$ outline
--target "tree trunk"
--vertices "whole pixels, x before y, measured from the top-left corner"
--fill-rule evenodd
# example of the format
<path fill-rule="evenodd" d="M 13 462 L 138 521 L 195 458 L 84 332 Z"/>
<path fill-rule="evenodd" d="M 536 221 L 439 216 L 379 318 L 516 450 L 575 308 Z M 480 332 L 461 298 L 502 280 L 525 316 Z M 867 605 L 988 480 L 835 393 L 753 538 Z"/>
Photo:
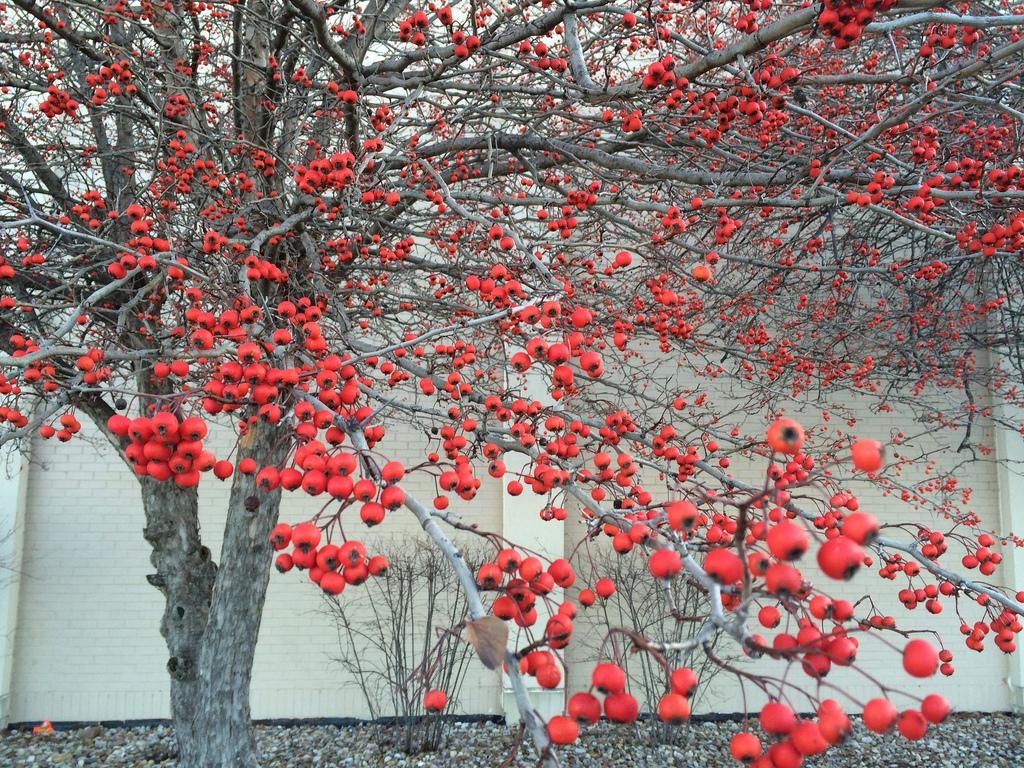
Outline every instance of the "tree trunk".
<path fill-rule="evenodd" d="M 217 569 L 210 556 L 210 550 L 201 544 L 198 521 L 198 500 L 195 488 L 186 489 L 169 482 L 157 482 L 150 478 L 140 478 L 146 522 L 144 536 L 152 547 L 151 561 L 157 571 L 146 578 L 165 595 L 165 606 L 160 628 L 169 652 L 167 670 L 170 676 L 171 715 L 179 750 L 179 763 L 185 767 L 193 763 L 196 745 L 191 737 L 191 726 L 200 704 L 199 675 L 200 652 L 206 627 Z"/>
<path fill-rule="evenodd" d="M 249 693 L 253 660 L 273 554 L 268 535 L 278 519 L 281 491 L 264 492 L 256 487 L 255 476 L 236 472 L 231 493 L 220 562 L 200 657 L 200 704 L 192 723 L 191 736 L 197 750 L 193 762 L 182 763 L 182 768 L 254 768 L 258 763 L 254 734 L 251 727 Z M 286 427 L 256 421 L 240 441 L 238 460 L 251 456 L 259 467 L 281 465 L 289 450 L 291 431 Z"/>
<path fill-rule="evenodd" d="M 152 548 L 150 561 L 157 571 L 147 576 L 147 580 L 165 596 L 165 607 L 159 628 L 170 654 L 166 666 L 170 679 L 170 710 L 179 752 L 179 765 L 186 766 L 195 765 L 196 747 L 191 728 L 200 704 L 200 654 L 208 619 L 217 570 L 209 549 L 202 544 L 199 525 L 197 488 L 181 488 L 172 482 L 159 482 L 149 477 L 139 477 L 146 524 L 143 533 Z M 126 440 L 111 432 L 107 425 L 108 418 L 116 412 L 100 397 L 85 397 L 75 402 L 91 419 L 130 468 L 131 464 L 124 455 Z"/>
<path fill-rule="evenodd" d="M 151 561 L 157 571 L 146 578 L 166 597 L 160 629 L 169 650 L 167 669 L 170 676 L 171 714 L 178 750 L 178 765 L 182 768 L 251 768 L 259 765 L 250 718 L 249 693 L 253 660 L 273 554 L 268 535 L 278 518 L 281 490 L 266 493 L 255 486 L 255 476 L 236 473 L 230 497 L 219 569 L 200 538 L 197 490 L 139 477 L 146 520 L 144 535 L 152 547 Z M 256 422 L 239 442 L 238 460 L 251 456 L 259 467 L 281 464 L 289 453 L 291 433 L 287 427 Z M 105 427 L 109 408 L 90 403 L 91 416 L 112 443 L 123 450 L 120 440 Z"/>

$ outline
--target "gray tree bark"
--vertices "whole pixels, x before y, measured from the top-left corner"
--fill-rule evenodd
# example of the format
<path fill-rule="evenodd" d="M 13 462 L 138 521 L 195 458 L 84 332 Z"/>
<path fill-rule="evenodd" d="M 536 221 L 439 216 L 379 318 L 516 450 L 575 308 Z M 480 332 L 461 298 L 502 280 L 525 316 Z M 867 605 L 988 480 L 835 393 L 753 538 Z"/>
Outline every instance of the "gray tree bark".
<path fill-rule="evenodd" d="M 201 544 L 198 522 L 198 499 L 195 489 L 182 489 L 171 483 L 142 478 L 141 483 L 146 522 L 144 536 L 152 546 L 151 561 L 157 571 L 146 578 L 165 596 L 165 606 L 160 626 L 169 654 L 167 669 L 170 679 L 170 707 L 179 753 L 179 765 L 193 766 L 197 749 L 190 730 L 200 704 L 200 652 L 206 629 L 217 568 L 208 548 Z"/>
<path fill-rule="evenodd" d="M 196 751 L 192 762 L 182 764 L 183 768 L 253 768 L 259 764 L 250 715 L 250 686 L 253 660 L 273 554 L 268 535 L 278 519 L 281 489 L 265 492 L 257 488 L 254 475 L 235 474 L 232 487 L 221 555 L 199 662 L 199 704 L 190 732 Z M 238 460 L 253 457 L 258 466 L 280 466 L 288 454 L 292 434 L 288 427 L 256 422 L 240 442 Z"/>
<path fill-rule="evenodd" d="M 152 548 L 150 561 L 156 570 L 146 579 L 164 595 L 165 604 L 160 626 L 169 654 L 166 667 L 170 678 L 170 707 L 179 753 L 179 765 L 194 766 L 197 749 L 191 731 L 200 703 L 200 652 L 206 629 L 217 569 L 209 549 L 202 544 L 199 524 L 197 488 L 180 488 L 172 482 L 160 482 L 148 477 L 139 478 L 146 524 L 143 533 Z M 91 419 L 124 459 L 123 450 L 127 441 L 107 429 L 107 420 L 114 412 L 102 398 L 83 398 L 77 404 Z"/>

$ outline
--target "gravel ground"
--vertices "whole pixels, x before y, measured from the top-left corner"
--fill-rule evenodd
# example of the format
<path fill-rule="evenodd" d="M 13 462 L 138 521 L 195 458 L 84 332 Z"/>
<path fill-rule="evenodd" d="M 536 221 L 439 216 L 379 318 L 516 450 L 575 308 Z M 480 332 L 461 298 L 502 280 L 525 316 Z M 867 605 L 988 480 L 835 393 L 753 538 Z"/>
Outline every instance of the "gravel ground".
<path fill-rule="evenodd" d="M 258 737 L 265 768 L 338 768 L 354 766 L 378 766 L 382 768 L 490 768 L 501 765 L 513 749 L 515 730 L 492 723 L 452 723 L 444 745 L 438 751 L 414 755 L 380 744 L 399 737 L 396 727 L 354 726 L 259 726 Z M 1024 765 L 1024 718 L 1006 715 L 957 715 L 941 726 L 933 727 L 926 738 L 914 744 L 895 736 L 881 737 L 866 731 L 859 724 L 844 745 L 805 762 L 808 768 L 1019 768 Z M 650 723 L 626 728 L 601 724 L 585 730 L 579 742 L 562 751 L 566 765 L 574 767 L 649 768 L 740 768 L 727 754 L 728 738 L 739 729 L 736 722 L 694 722 L 676 730 L 665 744 L 663 729 Z M 103 768 L 175 767 L 174 742 L 169 727 L 107 728 L 96 726 L 35 736 L 29 731 L 0 732 L 0 764 L 1 768 L 28 766 L 99 766 Z M 527 748 L 521 749 L 514 766 L 534 765 Z"/>

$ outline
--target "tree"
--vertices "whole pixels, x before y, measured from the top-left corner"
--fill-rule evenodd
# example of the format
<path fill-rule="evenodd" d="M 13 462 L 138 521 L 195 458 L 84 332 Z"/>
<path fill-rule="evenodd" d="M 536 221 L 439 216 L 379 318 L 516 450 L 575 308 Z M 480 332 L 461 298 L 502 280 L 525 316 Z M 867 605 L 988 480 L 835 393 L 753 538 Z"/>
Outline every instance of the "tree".
<path fill-rule="evenodd" d="M 693 649 L 714 635 L 821 675 L 828 664 L 848 662 L 853 612 L 822 597 L 791 562 L 800 548 L 812 548 L 827 575 L 846 576 L 873 550 L 884 568 L 930 586 L 907 604 L 951 597 L 978 603 L 968 642 L 978 647 L 989 630 L 1007 650 L 1020 627 L 1021 595 L 950 571 L 939 561 L 953 543 L 988 577 L 1000 563 L 994 535 L 941 488 L 934 499 L 884 471 L 877 445 L 844 430 L 811 430 L 780 417 L 788 399 L 808 395 L 915 409 L 934 426 L 959 430 L 964 455 L 987 451 L 972 431 L 994 402 L 1020 404 L 1020 254 L 1024 239 L 1019 160 L 1021 17 L 1006 3 L 865 2 L 617 5 L 587 2 L 321 5 L 313 0 L 253 0 L 243 3 L 14 3 L 4 11 L 2 154 L 4 255 L 0 264 L 4 441 L 75 436 L 82 413 L 97 423 L 140 480 L 157 586 L 165 595 L 173 716 L 184 766 L 256 765 L 248 718 L 248 679 L 274 541 L 281 569 L 299 564 L 330 594 L 385 568 L 354 539 L 335 550 L 342 515 L 375 525 L 404 505 L 459 572 L 471 613 L 466 633 L 489 663 L 502 633 L 492 613 L 531 628 L 551 588 L 574 580 L 571 562 L 541 563 L 506 545 L 483 576 L 470 573 L 444 528 L 466 528 L 446 509 L 449 495 L 472 498 L 484 472 L 503 478 L 508 453 L 527 462 L 507 488 L 538 493 L 544 518 L 562 519 L 574 503 L 600 536 L 647 556 L 653 578 L 691 578 L 709 597 Z M 572 605 L 505 655 L 524 720 L 546 761 L 576 732 L 572 718 L 545 724 L 533 712 L 517 669 L 536 673 L 571 636 Z M 908 500 L 908 524 L 883 537 L 845 489 L 853 444 L 857 469 Z M 811 631 L 786 648 L 768 647 L 745 622 L 756 605 L 780 600 L 788 611 L 844 640 L 834 659 Z M 233 482 L 224 544 L 216 567 L 198 532 L 196 487 L 205 472 Z M 388 425 L 403 419 L 435 430 L 421 463 L 406 468 L 374 452 Z M 784 738 L 768 752 L 776 766 L 821 741 L 774 703 L 765 715 Z M 313 522 L 277 526 L 282 489 L 330 498 Z M 613 665 L 599 667 L 609 717 L 636 716 Z M 719 401 L 664 373 L 666 363 L 705 381 L 728 381 L 742 401 Z M 231 423 L 239 434 L 232 463 L 201 444 L 211 422 Z M 435 474 L 439 495 L 425 502 L 401 490 L 409 472 Z M 846 714 L 822 703 L 822 738 L 840 737 Z M 685 678 L 666 694 L 665 720 L 685 716 Z M 622 627 L 632 645 L 663 661 L 668 646 Z M 931 651 L 913 638 L 905 655 L 917 671 L 931 671 Z M 875 612 L 858 620 L 866 632 L 903 631 Z M 764 461 L 746 481 L 727 472 L 737 458 Z M 767 435 L 739 427 L 743 411 L 770 423 Z M 891 725 L 885 698 L 871 710 L 877 725 Z M 922 715 L 902 715 L 900 731 L 918 733 Z M 754 743 L 744 736 L 735 750 L 754 759 Z M 943 704 L 931 699 L 923 717 L 937 718 Z"/>

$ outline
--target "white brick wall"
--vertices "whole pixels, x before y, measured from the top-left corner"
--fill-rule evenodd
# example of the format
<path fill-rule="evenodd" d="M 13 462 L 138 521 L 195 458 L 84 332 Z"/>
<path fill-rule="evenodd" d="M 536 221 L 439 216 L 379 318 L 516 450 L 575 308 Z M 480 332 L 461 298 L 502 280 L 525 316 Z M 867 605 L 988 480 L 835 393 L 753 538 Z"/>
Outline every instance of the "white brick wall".
<path fill-rule="evenodd" d="M 84 439 L 65 444 L 38 440 L 33 447 L 33 466 L 29 475 L 23 564 L 10 715 L 12 721 L 164 718 L 168 715 L 167 651 L 158 629 L 163 596 L 147 583 L 149 548 L 142 536 L 144 521 L 137 482 L 86 422 Z M 300 572 L 271 575 L 254 668 L 251 710 L 255 718 L 364 716 L 363 700 L 332 659 L 340 654 L 334 622 L 325 613 L 319 590 Z M 208 476 L 201 482 L 201 517 L 204 541 L 216 554 L 219 550 L 229 485 Z M 466 711 L 490 713 L 500 712 L 500 679 L 474 662 L 461 704 Z M 492 531 L 500 527 L 499 486 L 486 482 L 472 503 L 451 504 L 470 522 Z M 397 425 L 380 449 L 399 459 L 413 460 L 425 438 Z M 391 514 L 379 534 L 393 541 L 425 537 L 416 521 L 404 509 Z M 323 503 L 295 494 L 285 494 L 281 518 L 292 523 L 305 519 Z M 420 479 L 404 484 L 429 502 L 435 494 L 431 482 Z M 213 438 L 219 456 L 228 436 L 222 433 Z M 357 516 L 350 525 L 365 530 Z"/>
<path fill-rule="evenodd" d="M 938 675 L 925 681 L 909 677 L 902 668 L 900 655 L 862 632 L 858 666 L 878 680 L 918 697 L 933 692 L 945 693 L 959 710 L 1000 711 L 1012 708 L 1008 678 L 1010 660 L 988 640 L 984 653 L 976 653 L 964 647 L 954 602 L 944 597 L 944 611 L 936 617 L 927 613 L 923 605 L 910 612 L 898 602 L 897 591 L 905 585 L 905 578 L 890 581 L 879 578 L 876 568 L 863 568 L 851 582 L 836 582 L 819 573 L 811 551 L 799 565 L 806 577 L 833 597 L 856 599 L 870 592 L 880 610 L 895 617 L 901 629 L 936 629 L 954 654 L 955 675 L 948 678 Z M 992 461 L 967 464 L 958 474 L 961 485 L 973 488 L 968 508 L 978 512 L 987 528 L 1004 530 L 1000 522 L 996 467 Z M 945 531 L 950 525 L 929 512 L 915 511 L 896 496 L 885 496 L 871 483 L 862 479 L 849 486 L 858 496 L 862 509 L 874 513 L 883 523 L 919 521 Z M 858 421 L 851 428 L 837 412 L 830 423 L 860 437 L 873 437 L 885 442 L 892 433 L 902 430 L 911 435 L 924 430 L 905 409 L 876 415 L 862 406 L 851 408 Z M 851 698 L 862 702 L 879 695 L 879 688 L 854 670 L 833 667 L 821 695 L 834 697 L 856 710 Z M 741 712 L 744 706 L 737 676 L 722 671 L 694 710 L 698 712 Z M 802 421 L 807 428 L 821 423 L 821 406 L 799 401 L 786 403 L 786 414 Z M 918 450 L 956 447 L 963 435 L 934 431 L 913 441 Z M 753 463 L 734 460 L 728 471 L 754 485 L 762 482 L 766 464 L 763 459 Z M 602 636 L 594 626 L 569 653 L 573 662 L 592 658 Z M 755 663 L 743 658 L 738 665 L 745 671 L 782 677 L 785 673 L 785 663 L 765 659 Z M 589 664 L 572 663 L 567 690 L 571 693 L 589 686 Z M 763 435 L 766 424 L 763 414 L 752 418 L 732 417 L 725 427 L 738 424 L 744 434 Z M 581 523 L 566 526 L 565 551 L 571 551 L 584 531 Z M 748 707 L 755 712 L 765 694 L 748 682 L 745 687 Z M 788 671 L 787 680 L 801 683 L 812 694 L 815 686 L 798 666 Z M 901 480 L 911 486 L 923 478 L 924 463 L 904 471 Z M 943 564 L 959 572 L 962 550 L 952 544 Z M 975 426 L 973 443 L 993 446 L 992 430 Z M 599 606 L 593 607 L 577 623 L 578 632 L 589 623 L 601 622 Z M 982 615 L 977 605 L 967 601 L 962 612 L 970 625 Z M 753 616 L 750 628 L 769 639 L 784 629 L 785 623 L 775 630 L 762 629 Z M 938 457 L 939 465 L 956 463 L 953 451 Z M 729 400 L 720 391 L 711 397 L 720 409 Z M 899 648 L 903 641 L 899 635 L 889 633 L 885 636 Z M 725 640 L 721 653 L 735 652 L 735 645 Z M 790 702 L 806 709 L 806 701 L 795 695 Z M 910 706 L 910 700 L 895 697 L 896 706 Z M 1003 575 L 999 569 L 991 579 L 998 584 Z M 610 551 L 610 543 L 602 537 L 600 546 Z"/>
<path fill-rule="evenodd" d="M 162 596 L 144 581 L 150 567 L 137 484 L 101 439 L 85 426 L 86 437 L 65 445 L 50 441 L 36 441 L 28 484 L 23 563 L 10 712 L 11 721 L 161 718 L 167 716 L 166 650 L 158 631 Z M 340 667 L 331 661 L 340 653 L 336 632 L 316 588 L 302 574 L 272 575 L 256 658 L 252 694 L 253 716 L 259 718 L 365 716 L 361 699 Z M 938 619 L 925 615 L 923 607 L 910 614 L 896 602 L 896 587 L 869 570 L 849 584 L 827 584 L 834 596 L 857 596 L 868 590 L 878 593 L 880 605 L 908 628 L 936 626 L 954 651 L 957 675 L 923 682 L 909 680 L 899 667 L 899 657 L 871 640 L 864 640 L 859 660 L 870 673 L 913 693 L 944 692 L 962 709 L 995 710 L 1008 708 L 1007 660 L 993 647 L 977 655 L 962 646 L 951 602 Z M 971 507 L 998 527 L 996 472 L 991 463 L 969 465 L 962 481 L 974 488 Z M 218 552 L 228 485 L 207 477 L 202 482 L 201 511 L 204 541 Z M 500 680 L 474 663 L 461 705 L 467 712 L 501 712 Z M 503 525 L 501 484 L 490 481 L 472 503 L 456 505 L 468 520 L 497 531 Z M 410 429 L 394 427 L 382 452 L 406 461 L 422 455 L 423 436 Z M 742 708 L 735 680 L 722 675 L 699 708 L 731 712 Z M 899 423 L 912 432 L 906 414 L 863 414 L 853 432 L 883 438 Z M 904 504 L 878 494 L 865 485 L 859 488 L 863 506 L 886 520 L 909 518 Z M 861 701 L 876 694 L 870 683 L 847 670 L 835 670 L 826 680 Z M 414 519 L 401 511 L 392 514 L 380 532 L 395 541 L 423 535 Z M 296 523 L 319 506 L 314 500 L 286 494 L 281 519 Z M 522 504 L 503 521 L 513 539 L 526 528 L 544 524 Z M 407 486 L 428 501 L 435 495 L 431 481 L 420 478 Z M 582 528 L 565 523 L 565 551 L 574 548 Z M 567 690 L 576 691 L 589 671 L 581 667 L 571 673 Z M 755 418 L 748 429 L 756 434 L 764 428 Z M 225 432 L 214 437 L 216 445 L 224 448 Z M 751 706 L 758 701 L 757 693 L 747 690 Z M 808 410 L 808 425 L 821 417 Z M 744 477 L 738 461 L 731 470 Z"/>

